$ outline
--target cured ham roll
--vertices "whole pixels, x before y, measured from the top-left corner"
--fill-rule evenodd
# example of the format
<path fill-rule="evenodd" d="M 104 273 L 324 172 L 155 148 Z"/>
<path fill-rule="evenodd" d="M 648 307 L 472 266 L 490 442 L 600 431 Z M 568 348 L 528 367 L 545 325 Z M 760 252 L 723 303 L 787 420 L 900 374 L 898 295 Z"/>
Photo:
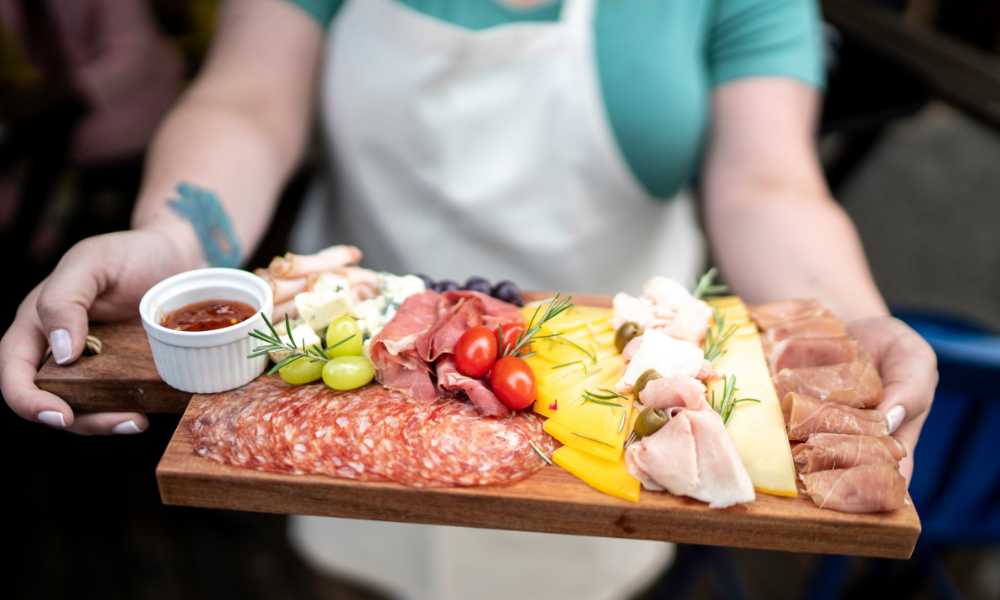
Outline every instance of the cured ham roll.
<path fill-rule="evenodd" d="M 277 278 L 292 278 L 305 276 L 310 274 L 331 271 L 350 265 L 357 265 L 363 256 L 361 250 L 354 246 L 344 245 L 337 245 L 311 255 L 300 255 L 289 252 L 282 257 L 274 257 L 267 270 L 271 276 Z"/>
<path fill-rule="evenodd" d="M 861 356 L 861 351 L 858 342 L 847 336 L 826 338 L 789 338 L 775 344 L 771 349 L 769 359 L 772 371 L 776 373 L 787 368 L 820 367 L 853 362 Z"/>
<path fill-rule="evenodd" d="M 749 307 L 750 316 L 760 329 L 765 331 L 792 321 L 817 317 L 833 317 L 831 312 L 814 299 L 789 299 Z"/>
<path fill-rule="evenodd" d="M 832 316 L 816 316 L 785 322 L 766 329 L 763 337 L 765 345 L 770 346 L 789 338 L 821 338 L 838 337 L 847 335 L 846 327 L 840 320 Z"/>
<path fill-rule="evenodd" d="M 806 442 L 798 445 L 793 449 L 793 457 L 799 474 L 835 469 L 843 469 L 865 464 L 887 464 L 896 465 L 907 453 L 900 442 L 889 436 L 876 437 L 872 436 L 829 433 L 817 433 L 809 436 Z"/>
<path fill-rule="evenodd" d="M 864 358 L 848 363 L 816 367 L 808 367 L 779 370 L 774 378 L 774 384 L 780 396 L 795 393 L 814 397 L 824 401 L 841 404 L 857 408 L 872 408 L 880 403 L 882 396 L 882 384 L 878 373 L 871 361 Z"/>
<path fill-rule="evenodd" d="M 906 497 L 906 482 L 895 464 L 863 464 L 846 469 L 836 469 L 799 475 L 806 492 L 818 507 L 852 513 L 886 512 L 896 510 L 904 505 Z"/>
<path fill-rule="evenodd" d="M 667 409 L 677 407 L 683 407 L 696 410 L 707 408 L 706 396 L 707 392 L 706 386 L 698 379 L 682 374 L 671 374 L 664 377 L 649 381 L 639 395 L 639 399 L 645 406 L 657 409 Z"/>
<path fill-rule="evenodd" d="M 675 495 L 685 495 L 707 503 L 712 508 L 722 508 L 753 501 L 755 494 L 752 482 L 732 440 L 726 431 L 720 416 L 711 409 L 695 410 L 676 408 L 670 410 L 670 420 L 657 432 L 630 445 L 626 451 L 626 466 L 631 474 L 650 490 L 666 490 Z"/>
<path fill-rule="evenodd" d="M 805 441 L 814 433 L 837 433 L 876 436 L 889 436 L 888 424 L 883 413 L 873 410 L 858 409 L 835 403 L 825 402 L 812 397 L 792 392 L 783 396 L 782 406 L 790 440 Z"/>

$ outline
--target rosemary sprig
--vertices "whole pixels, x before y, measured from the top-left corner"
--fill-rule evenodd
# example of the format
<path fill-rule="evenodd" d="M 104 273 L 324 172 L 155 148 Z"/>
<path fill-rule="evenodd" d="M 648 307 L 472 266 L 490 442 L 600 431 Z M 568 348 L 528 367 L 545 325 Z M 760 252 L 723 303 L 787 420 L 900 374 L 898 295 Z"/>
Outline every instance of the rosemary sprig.
<path fill-rule="evenodd" d="M 725 352 L 725 345 L 738 329 L 738 325 L 733 325 L 728 328 L 725 325 L 725 318 L 720 311 L 717 309 L 713 311 L 713 323 L 706 332 L 704 344 L 704 355 L 705 359 L 711 362 L 715 360 Z"/>
<path fill-rule="evenodd" d="M 712 296 L 716 296 L 724 294 L 728 292 L 728 287 L 724 284 L 716 283 L 716 278 L 718 275 L 718 270 L 714 267 L 711 268 L 700 277 L 692 293 L 695 298 L 701 299 Z"/>
<path fill-rule="evenodd" d="M 545 454 L 542 450 L 533 440 L 529 440 L 528 443 L 532 448 L 546 464 L 550 465 L 554 464 L 551 458 Z"/>
<path fill-rule="evenodd" d="M 267 374 L 271 375 L 277 372 L 282 368 L 300 359 L 305 359 L 315 362 L 325 362 L 329 360 L 324 350 L 320 344 L 314 344 L 307 347 L 304 343 L 300 346 L 295 344 L 289 321 L 285 320 L 286 341 L 281 337 L 267 316 L 261 313 L 268 331 L 254 330 L 248 334 L 253 338 L 264 343 L 253 348 L 247 358 L 253 358 L 274 352 L 288 352 L 287 356 L 274 364 Z M 352 334 L 330 346 L 330 350 L 352 339 L 356 334 Z"/>
<path fill-rule="evenodd" d="M 583 361 L 579 360 L 575 360 L 555 365 L 549 368 L 552 370 L 556 370 L 579 364 L 582 365 Z"/>
<path fill-rule="evenodd" d="M 760 403 L 760 400 L 753 398 L 736 398 L 737 387 L 735 375 L 730 375 L 724 379 L 723 390 L 721 397 L 717 402 L 715 389 L 711 390 L 709 402 L 713 409 L 720 414 L 724 424 L 728 423 L 736 406 L 741 403 L 748 402 Z"/>
<path fill-rule="evenodd" d="M 546 306 L 544 311 L 539 314 L 542 309 L 542 305 L 537 306 L 525 329 L 521 333 L 509 350 L 503 351 L 502 356 L 519 356 L 522 349 L 531 342 L 546 323 L 573 307 L 571 296 L 562 298 L 558 292 Z M 504 348 L 502 327 L 498 327 L 498 341 L 500 341 L 500 348 Z M 551 334 L 543 337 L 553 337 L 560 334 Z"/>

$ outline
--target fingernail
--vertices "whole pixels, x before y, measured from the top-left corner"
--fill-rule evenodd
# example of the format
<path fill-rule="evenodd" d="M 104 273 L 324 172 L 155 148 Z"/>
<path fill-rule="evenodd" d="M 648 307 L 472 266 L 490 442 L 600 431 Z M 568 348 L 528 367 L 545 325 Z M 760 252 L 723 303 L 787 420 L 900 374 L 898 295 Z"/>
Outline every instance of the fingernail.
<path fill-rule="evenodd" d="M 65 420 L 63 414 L 57 411 L 45 410 L 47 411 L 42 411 L 37 414 L 37 420 L 45 425 L 56 428 L 65 428 Z"/>
<path fill-rule="evenodd" d="M 64 364 L 70 360 L 72 353 L 72 341 L 69 332 L 65 329 L 56 329 L 49 333 L 49 344 L 51 348 L 53 357 L 57 364 Z"/>
<path fill-rule="evenodd" d="M 141 433 L 142 431 L 136 423 L 132 420 L 126 420 L 114 426 L 111 430 L 113 434 L 117 434 L 128 435 Z"/>
<path fill-rule="evenodd" d="M 895 432 L 904 420 L 906 413 L 905 408 L 901 405 L 897 405 L 888 411 L 886 415 L 889 433 L 891 434 Z"/>

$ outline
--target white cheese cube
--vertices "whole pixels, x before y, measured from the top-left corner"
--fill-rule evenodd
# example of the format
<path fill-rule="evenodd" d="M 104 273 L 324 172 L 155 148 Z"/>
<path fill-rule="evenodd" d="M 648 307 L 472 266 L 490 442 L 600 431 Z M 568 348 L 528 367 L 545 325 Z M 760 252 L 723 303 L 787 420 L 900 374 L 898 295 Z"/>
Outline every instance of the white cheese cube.
<path fill-rule="evenodd" d="M 307 347 L 317 344 L 321 344 L 320 338 L 310 325 L 306 323 L 301 323 L 292 327 L 292 339 L 295 345 L 300 348 Z M 287 351 L 269 352 L 270 357 L 275 363 L 279 362 L 288 356 L 291 353 Z M 285 332 L 285 327 L 283 323 L 275 326 L 275 328 L 279 333 L 279 337 L 285 344 L 290 341 Z"/>
<path fill-rule="evenodd" d="M 658 330 L 652 329 L 645 332 L 641 337 L 639 348 L 633 356 L 616 388 L 619 393 L 629 393 L 640 375 L 647 370 L 654 369 L 663 377 L 673 374 L 681 374 L 696 378 L 705 361 L 703 351 L 694 343 L 674 338 Z"/>

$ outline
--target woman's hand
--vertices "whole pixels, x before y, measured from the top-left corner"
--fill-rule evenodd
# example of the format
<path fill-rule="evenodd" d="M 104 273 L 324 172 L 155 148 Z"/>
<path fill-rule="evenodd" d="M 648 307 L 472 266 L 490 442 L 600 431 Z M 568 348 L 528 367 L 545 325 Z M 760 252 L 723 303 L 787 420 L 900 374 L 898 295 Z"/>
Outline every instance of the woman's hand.
<path fill-rule="evenodd" d="M 905 446 L 908 455 L 900 462 L 901 472 L 909 483 L 912 475 L 914 452 L 923 425 L 930 409 L 938 379 L 936 356 L 928 343 L 909 326 L 895 318 L 884 316 L 854 321 L 848 324 L 849 333 L 860 341 L 871 356 L 881 375 L 884 387 L 884 396 L 879 408 L 887 417 L 891 434 Z"/>
<path fill-rule="evenodd" d="M 68 364 L 77 359 L 83 350 L 89 320 L 117 320 L 134 317 L 142 294 L 159 280 L 185 268 L 183 254 L 166 233 L 156 230 L 137 230 L 96 236 L 79 242 L 61 259 L 55 270 L 32 291 L 19 307 L 14 321 L 0 342 L 0 390 L 8 406 L 22 418 L 82 434 L 138 433 L 146 429 L 149 421 L 140 413 L 114 413 L 76 414 L 62 399 L 37 387 L 34 380 L 47 347 L 51 347 L 53 357 L 58 364 Z"/>

